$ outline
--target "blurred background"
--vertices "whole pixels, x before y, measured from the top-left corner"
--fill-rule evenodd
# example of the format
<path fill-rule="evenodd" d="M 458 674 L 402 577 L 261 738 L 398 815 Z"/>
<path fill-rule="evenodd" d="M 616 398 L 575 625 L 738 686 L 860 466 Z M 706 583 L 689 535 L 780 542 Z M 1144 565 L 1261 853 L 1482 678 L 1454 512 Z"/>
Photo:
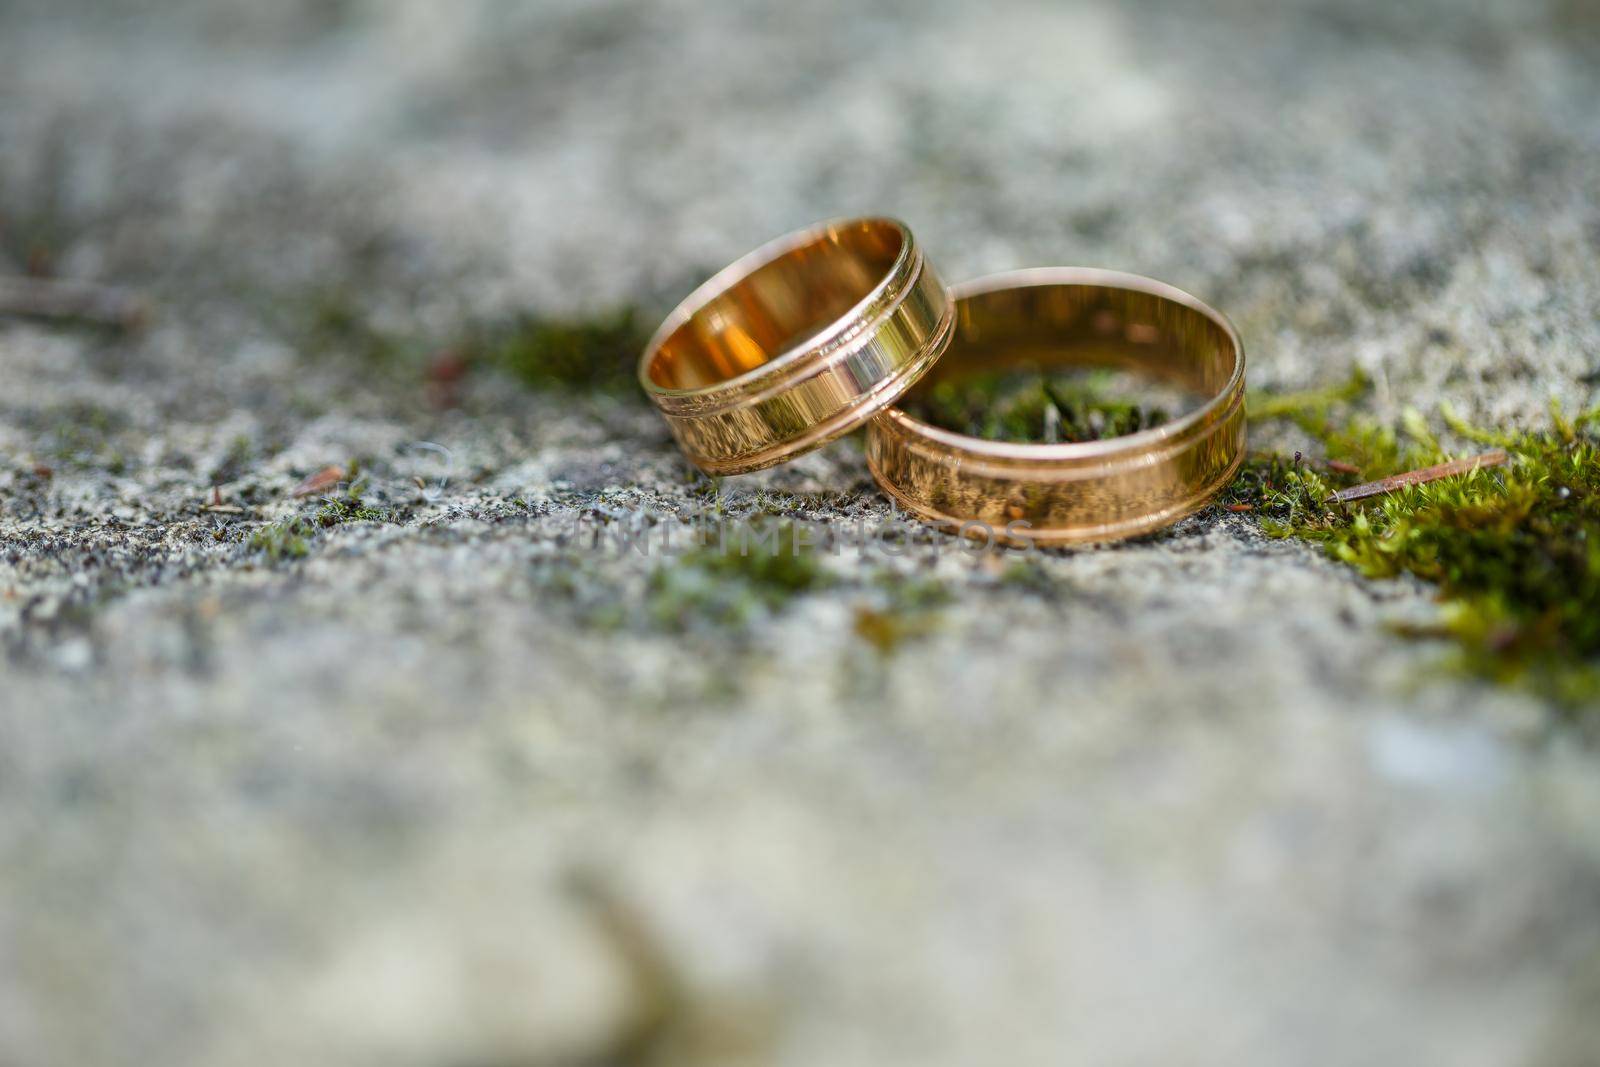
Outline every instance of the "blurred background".
<path fill-rule="evenodd" d="M 623 3 L 606 0 L 3 0 L 0 21 L 0 1064 L 534 1065 L 809 1064 L 1589 1064 L 1600 1062 L 1600 781 L 1592 748 L 1560 734 L 1533 697 L 1431 670 L 1440 648 L 1392 636 L 1432 617 L 1428 588 L 1363 580 L 1302 545 L 1268 541 L 1248 518 L 1207 513 L 1154 540 L 1046 557 L 1021 576 L 968 556 L 836 561 L 778 576 L 595 552 L 581 536 L 636 508 L 679 509 L 719 492 L 688 469 L 630 379 L 642 338 L 692 285 L 764 240 L 826 217 L 884 212 L 907 220 L 950 282 L 1024 265 L 1087 264 L 1144 273 L 1181 286 L 1230 314 L 1246 339 L 1252 383 L 1290 390 L 1368 373 L 1377 415 L 1447 402 L 1472 419 L 1515 427 L 1594 403 L 1600 369 L 1600 10 L 1587 0 Z M 719 487 L 733 515 L 830 522 L 887 516 L 853 444 Z"/>

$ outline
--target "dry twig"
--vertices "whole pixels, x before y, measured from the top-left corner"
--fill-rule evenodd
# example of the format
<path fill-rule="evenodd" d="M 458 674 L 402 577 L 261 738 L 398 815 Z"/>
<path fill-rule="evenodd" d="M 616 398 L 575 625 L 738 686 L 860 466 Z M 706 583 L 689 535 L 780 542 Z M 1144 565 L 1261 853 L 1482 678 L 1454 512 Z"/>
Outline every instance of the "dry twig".
<path fill-rule="evenodd" d="M 122 329 L 136 329 L 147 320 L 149 312 L 148 302 L 133 290 L 90 283 L 0 274 L 0 316 L 10 316 L 84 322 Z"/>
<path fill-rule="evenodd" d="M 1389 493 L 1411 486 L 1423 484 L 1444 478 L 1466 473 L 1485 467 L 1504 465 L 1508 460 L 1508 454 L 1503 450 L 1497 449 L 1480 455 L 1452 461 L 1421 469 L 1405 472 L 1375 481 L 1362 484 L 1339 491 L 1331 497 L 1334 502 L 1343 503 Z"/>
<path fill-rule="evenodd" d="M 330 465 L 310 475 L 291 490 L 291 496 L 298 498 L 322 494 L 332 489 L 345 479 L 346 473 L 343 467 L 338 465 Z"/>

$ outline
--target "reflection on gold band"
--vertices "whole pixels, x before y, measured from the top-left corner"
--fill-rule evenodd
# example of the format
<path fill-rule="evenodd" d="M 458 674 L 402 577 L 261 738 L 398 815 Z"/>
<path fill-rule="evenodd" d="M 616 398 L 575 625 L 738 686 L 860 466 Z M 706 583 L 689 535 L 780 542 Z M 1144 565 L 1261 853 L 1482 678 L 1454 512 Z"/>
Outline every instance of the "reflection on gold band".
<path fill-rule="evenodd" d="M 859 219 L 822 225 L 775 241 L 725 269 L 694 292 L 669 316 L 645 350 L 638 369 L 641 383 L 664 417 L 685 454 L 700 468 L 712 474 L 733 474 L 762 469 L 816 448 L 861 425 L 907 390 L 944 351 L 954 328 L 953 308 L 946 289 L 904 225 L 889 219 Z"/>
<path fill-rule="evenodd" d="M 894 407 L 872 420 L 866 456 L 874 477 L 900 504 L 924 518 L 974 535 L 1046 544 L 1117 539 L 1158 529 L 1201 507 L 1231 478 L 1245 452 L 1244 353 L 1237 333 L 1222 315 L 1178 289 L 1134 275 L 1086 269 L 1057 268 L 1013 272 L 954 287 L 958 324 L 949 351 L 918 388 L 994 369 L 1112 366 L 1148 375 L 1206 397 L 1199 407 L 1160 427 L 1106 440 L 1063 444 L 1024 444 L 977 439 L 927 424 Z"/>

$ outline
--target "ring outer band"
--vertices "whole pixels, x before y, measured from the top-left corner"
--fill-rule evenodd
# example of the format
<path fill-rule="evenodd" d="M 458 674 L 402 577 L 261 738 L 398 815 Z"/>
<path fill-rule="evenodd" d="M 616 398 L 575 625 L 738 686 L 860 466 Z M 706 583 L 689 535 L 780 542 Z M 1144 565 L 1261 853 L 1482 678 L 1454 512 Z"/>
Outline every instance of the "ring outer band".
<path fill-rule="evenodd" d="M 1159 427 L 1105 440 L 1059 444 L 1027 444 L 979 439 L 934 426 L 892 406 L 871 422 L 866 443 L 867 464 L 877 484 L 902 508 L 950 531 L 1001 543 L 1051 545 L 1118 540 L 1161 529 L 1204 507 L 1234 476 L 1245 454 L 1245 352 L 1237 331 L 1225 316 L 1182 290 L 1138 275 L 1088 268 L 1039 268 L 992 275 L 951 287 L 957 307 L 965 299 L 1024 287 L 1083 286 L 1127 290 L 1164 299 L 1199 313 L 1218 327 L 1234 351 L 1234 365 L 1222 388 L 1198 407 Z"/>
<path fill-rule="evenodd" d="M 866 424 L 910 388 L 942 355 L 955 331 L 954 301 L 906 225 L 892 219 L 851 219 L 822 223 L 769 242 L 713 276 L 682 301 L 663 323 L 646 347 L 639 363 L 639 380 L 687 457 L 704 472 L 720 476 L 762 470 L 808 453 Z M 649 369 L 664 343 L 701 308 L 760 268 L 841 228 L 864 223 L 892 225 L 902 234 L 901 248 L 887 273 L 867 295 L 831 324 L 747 373 L 707 386 L 689 389 L 667 389 L 650 380 Z"/>

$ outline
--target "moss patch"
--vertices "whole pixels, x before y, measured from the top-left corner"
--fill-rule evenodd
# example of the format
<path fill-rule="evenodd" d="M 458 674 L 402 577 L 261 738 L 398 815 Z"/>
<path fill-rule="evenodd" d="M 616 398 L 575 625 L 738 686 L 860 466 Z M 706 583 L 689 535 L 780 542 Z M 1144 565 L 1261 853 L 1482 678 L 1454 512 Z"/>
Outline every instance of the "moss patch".
<path fill-rule="evenodd" d="M 321 527 L 329 527 L 345 523 L 362 521 L 379 522 L 389 521 L 391 517 L 389 510 L 364 503 L 359 497 L 338 497 L 324 504 L 317 514 L 316 521 Z"/>
<path fill-rule="evenodd" d="M 533 574 L 534 588 L 541 594 L 552 594 L 567 602 L 580 625 L 604 631 L 627 627 L 678 634 L 713 633 L 721 637 L 735 636 L 764 621 L 782 615 L 808 596 L 834 592 L 851 598 L 855 632 L 872 649 L 888 655 L 907 641 L 936 631 L 942 609 L 955 598 L 948 586 L 937 578 L 883 567 L 836 573 L 824 559 L 833 552 L 825 525 L 756 515 L 719 531 L 707 528 L 688 549 L 662 556 L 646 576 L 641 597 L 581 555 L 541 562 Z"/>
<path fill-rule="evenodd" d="M 316 354 L 329 353 L 387 370 L 406 358 L 416 358 L 422 345 L 379 328 L 373 323 L 371 313 L 353 293 L 344 289 L 336 288 L 318 292 L 310 297 L 298 317 L 301 325 L 298 335 L 301 346 Z"/>
<path fill-rule="evenodd" d="M 1105 369 L 1073 374 L 981 374 L 936 383 L 904 403 L 907 412 L 936 426 L 983 439 L 1033 443 L 1052 443 L 1098 440 L 1128 434 L 1164 424 L 1171 419 L 1174 405 L 1150 400 L 1130 390 L 1125 376 Z"/>
<path fill-rule="evenodd" d="M 38 441 L 37 454 L 50 465 L 74 469 L 103 471 L 113 475 L 125 474 L 130 464 L 118 446 L 119 440 L 128 428 L 128 417 L 121 412 L 96 404 L 72 403 L 45 413 L 37 418 Z"/>
<path fill-rule="evenodd" d="M 325 528 L 349 522 L 391 522 L 395 518 L 391 509 L 374 505 L 364 500 L 368 485 L 367 479 L 356 474 L 358 467 L 356 461 L 352 460 L 348 468 L 351 480 L 347 488 L 341 493 L 326 497 L 315 518 L 317 525 Z"/>
<path fill-rule="evenodd" d="M 1443 607 L 1438 627 L 1428 632 L 1455 638 L 1462 667 L 1477 675 L 1528 686 L 1543 696 L 1568 706 L 1600 700 L 1600 435 L 1600 408 L 1574 420 L 1553 411 L 1549 429 L 1503 433 L 1472 427 L 1444 408 L 1434 420 L 1408 409 L 1395 427 L 1350 410 L 1362 391 L 1356 382 L 1332 390 L 1269 399 L 1252 407 L 1252 420 L 1288 419 L 1311 437 L 1323 454 L 1315 458 L 1254 455 L 1222 499 L 1223 507 L 1251 508 L 1269 536 L 1302 538 L 1323 545 L 1329 555 L 1376 579 L 1411 574 L 1438 586 Z M 1478 471 L 1343 505 L 1331 499 L 1338 489 L 1474 454 L 1490 447 L 1503 448 L 1511 458 L 1509 466 Z"/>
<path fill-rule="evenodd" d="M 479 329 L 460 346 L 468 363 L 494 366 L 536 389 L 596 391 L 632 395 L 639 393 L 635 366 L 650 336 L 641 316 L 629 308 L 585 320 L 524 315 Z"/>
<path fill-rule="evenodd" d="M 1299 538 L 1322 545 L 1329 555 L 1376 579 L 1410 574 L 1438 586 L 1442 607 L 1439 625 L 1426 632 L 1455 639 L 1463 669 L 1493 680 L 1525 686 L 1566 707 L 1600 700 L 1600 408 L 1574 419 L 1553 410 L 1548 429 L 1500 433 L 1469 425 L 1446 407 L 1431 416 L 1408 408 L 1392 426 L 1361 412 L 1371 381 L 1359 373 L 1328 388 L 1283 394 L 1251 393 L 1248 405 L 1251 422 L 1292 424 L 1313 443 L 1307 454 L 1256 453 L 1214 505 L 1225 512 L 1250 513 L 1270 536 Z M 938 425 L 977 436 L 1034 443 L 1095 439 L 1161 424 L 1169 414 L 1163 409 L 1142 410 L 1133 398 L 1110 396 L 1092 376 L 1073 392 L 1051 379 L 992 376 L 935 386 L 914 413 Z M 1507 451 L 1510 463 L 1345 504 L 1332 499 L 1340 489 L 1480 453 L 1493 447 Z"/>
<path fill-rule="evenodd" d="M 648 614 L 654 625 L 677 632 L 704 626 L 738 628 L 783 609 L 796 596 L 825 587 L 831 580 L 797 523 L 782 522 L 771 532 L 776 538 L 752 544 L 702 545 L 660 566 L 650 576 L 647 597 Z"/>
<path fill-rule="evenodd" d="M 866 602 L 856 605 L 853 621 L 853 631 L 881 656 L 891 655 L 907 643 L 930 635 L 938 630 L 941 622 L 940 610 L 953 601 L 955 597 L 945 583 L 933 577 L 908 575 L 886 569 L 875 576 L 873 593 Z"/>
<path fill-rule="evenodd" d="M 322 498 L 314 511 L 288 517 L 258 528 L 250 533 L 245 542 L 248 550 L 262 552 L 273 562 L 302 558 L 308 555 L 318 536 L 325 529 L 351 522 L 393 522 L 399 519 L 394 509 L 368 502 L 365 498 L 368 486 L 367 478 L 355 475 L 359 465 L 354 459 L 347 465 L 352 479 L 344 490 Z"/>
<path fill-rule="evenodd" d="M 1009 563 L 999 575 L 999 584 L 1003 587 L 1035 595 L 1045 599 L 1057 599 L 1062 593 L 1061 583 L 1043 566 L 1035 559 L 1020 559 Z"/>
<path fill-rule="evenodd" d="M 316 293 L 284 309 L 292 335 L 306 352 L 330 355 L 385 371 L 410 370 L 431 383 L 475 369 L 498 369 L 534 389 L 639 396 L 635 366 L 650 336 L 646 318 L 630 307 L 586 317 L 548 316 L 526 313 L 489 321 L 464 324 L 451 334 L 428 336 L 386 329 L 378 324 L 369 308 L 344 289 Z"/>
<path fill-rule="evenodd" d="M 301 516 L 294 516 L 261 527 L 251 532 L 246 543 L 248 550 L 261 552 L 274 562 L 305 557 L 308 553 L 316 531 L 311 522 Z"/>

